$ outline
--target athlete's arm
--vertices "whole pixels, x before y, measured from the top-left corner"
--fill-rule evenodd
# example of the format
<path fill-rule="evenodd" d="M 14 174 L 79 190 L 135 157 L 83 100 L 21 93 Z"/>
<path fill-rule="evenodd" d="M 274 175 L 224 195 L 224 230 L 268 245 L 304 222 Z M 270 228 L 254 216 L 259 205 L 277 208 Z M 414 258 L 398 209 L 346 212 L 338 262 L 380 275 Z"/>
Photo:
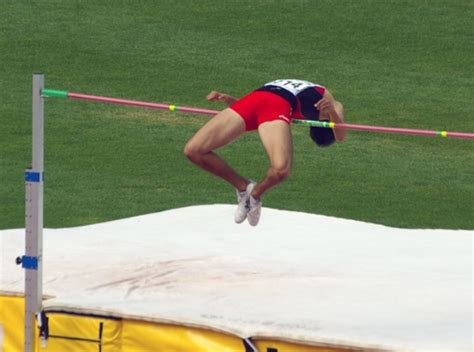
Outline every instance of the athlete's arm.
<path fill-rule="evenodd" d="M 340 102 L 336 101 L 330 92 L 326 90 L 323 96 L 323 99 L 319 100 L 314 106 L 320 111 L 320 120 L 325 120 L 333 122 L 337 124 L 344 123 L 344 113 L 343 106 Z M 343 141 L 345 138 L 345 129 L 340 129 L 334 128 L 333 130 L 336 141 Z"/>
<path fill-rule="evenodd" d="M 230 106 L 235 103 L 238 99 L 226 94 L 215 91 L 211 91 L 207 96 L 206 99 L 210 101 L 223 101 L 229 106 Z"/>

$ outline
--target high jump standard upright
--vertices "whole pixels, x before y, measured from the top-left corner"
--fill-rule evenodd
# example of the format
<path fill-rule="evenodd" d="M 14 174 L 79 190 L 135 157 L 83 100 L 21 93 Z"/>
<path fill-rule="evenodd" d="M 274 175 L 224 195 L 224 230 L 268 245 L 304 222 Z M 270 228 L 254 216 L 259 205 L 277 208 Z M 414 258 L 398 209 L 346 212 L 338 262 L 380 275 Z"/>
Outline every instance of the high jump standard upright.
<path fill-rule="evenodd" d="M 44 174 L 43 170 L 44 166 L 44 104 L 41 92 L 44 87 L 44 75 L 36 72 L 33 76 L 32 109 L 32 165 L 25 172 L 26 191 L 25 206 L 25 254 L 21 257 L 17 258 L 17 265 L 21 263 L 25 271 L 25 309 L 24 352 L 33 352 L 36 350 L 35 341 L 35 318 L 42 308 L 42 248 L 43 226 L 43 188 Z"/>

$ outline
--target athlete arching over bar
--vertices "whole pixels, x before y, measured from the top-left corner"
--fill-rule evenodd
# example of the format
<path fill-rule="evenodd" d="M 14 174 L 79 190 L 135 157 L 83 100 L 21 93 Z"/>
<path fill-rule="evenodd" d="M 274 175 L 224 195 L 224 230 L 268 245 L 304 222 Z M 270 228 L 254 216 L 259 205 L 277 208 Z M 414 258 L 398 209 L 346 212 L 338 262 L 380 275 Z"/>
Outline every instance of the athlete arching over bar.
<path fill-rule="evenodd" d="M 235 215 L 235 223 L 242 223 L 247 217 L 250 225 L 257 226 L 260 216 L 262 203 L 261 198 L 266 191 L 286 179 L 290 172 L 292 161 L 292 143 L 290 125 L 292 118 L 329 121 L 342 124 L 344 120 L 342 104 L 334 99 L 330 92 L 323 86 L 306 81 L 293 79 L 282 79 L 270 82 L 239 99 L 216 91 L 209 92 L 207 99 L 211 101 L 223 101 L 229 106 L 211 119 L 188 141 L 183 152 L 193 163 L 232 184 L 237 189 L 238 205 Z M 265 177 L 258 183 L 249 180 L 239 174 L 214 153 L 216 149 L 228 144 L 245 132 L 257 130 L 270 160 L 271 165 Z M 310 126 L 310 136 L 318 146 L 329 146 L 335 141 L 342 141 L 345 137 L 345 131 L 341 129 L 330 129 Z"/>

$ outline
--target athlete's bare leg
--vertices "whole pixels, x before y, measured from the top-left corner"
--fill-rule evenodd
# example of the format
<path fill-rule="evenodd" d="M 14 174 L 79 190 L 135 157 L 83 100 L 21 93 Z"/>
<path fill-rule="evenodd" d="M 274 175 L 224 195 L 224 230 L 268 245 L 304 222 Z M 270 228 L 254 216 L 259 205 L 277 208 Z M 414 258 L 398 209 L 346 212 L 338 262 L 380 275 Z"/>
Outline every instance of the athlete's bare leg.
<path fill-rule="evenodd" d="M 244 191 L 249 183 L 248 180 L 241 176 L 218 156 L 213 151 L 218 148 L 227 145 L 241 135 L 245 130 L 245 124 L 243 119 L 232 109 L 225 109 L 219 113 L 206 123 L 187 143 L 184 149 L 184 154 L 194 163 L 203 169 L 225 180 L 231 184 L 239 191 Z"/>
<path fill-rule="evenodd" d="M 276 121 L 266 122 L 259 126 L 258 131 L 262 142 L 269 157 L 271 165 L 262 181 L 256 184 L 251 194 L 254 198 L 258 199 L 269 189 L 275 186 L 287 178 L 291 170 L 292 156 L 292 145 L 291 130 L 289 124 L 283 121 L 277 120 Z"/>

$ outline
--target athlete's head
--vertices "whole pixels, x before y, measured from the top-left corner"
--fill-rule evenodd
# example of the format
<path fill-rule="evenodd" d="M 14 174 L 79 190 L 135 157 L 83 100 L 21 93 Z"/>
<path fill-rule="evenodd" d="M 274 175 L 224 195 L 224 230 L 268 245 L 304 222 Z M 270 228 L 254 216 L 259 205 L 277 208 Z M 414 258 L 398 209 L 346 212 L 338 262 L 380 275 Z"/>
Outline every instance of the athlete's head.
<path fill-rule="evenodd" d="M 326 147 L 332 145 L 335 141 L 335 137 L 332 129 L 328 128 L 316 127 L 311 126 L 310 129 L 310 136 L 313 141 L 320 147 Z"/>

